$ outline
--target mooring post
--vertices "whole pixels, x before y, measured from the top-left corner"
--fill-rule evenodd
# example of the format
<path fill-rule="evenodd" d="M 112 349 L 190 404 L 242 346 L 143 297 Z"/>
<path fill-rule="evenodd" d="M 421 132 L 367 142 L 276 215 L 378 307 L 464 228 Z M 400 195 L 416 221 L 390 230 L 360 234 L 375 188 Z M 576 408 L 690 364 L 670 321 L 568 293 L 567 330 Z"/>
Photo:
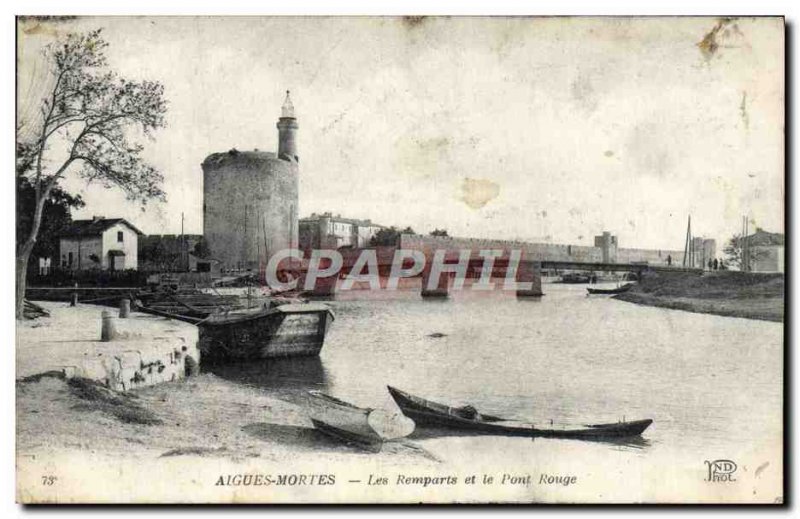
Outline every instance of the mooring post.
<path fill-rule="evenodd" d="M 517 289 L 516 293 L 517 297 L 530 297 L 537 298 L 543 295 L 541 284 L 541 263 L 523 259 L 518 265 L 515 278 L 517 282 L 531 284 L 530 288 L 522 289 Z"/>
<path fill-rule="evenodd" d="M 103 310 L 101 313 L 101 342 L 110 342 L 114 337 L 116 333 L 113 318 L 108 310 Z"/>
<path fill-rule="evenodd" d="M 73 292 L 70 306 L 75 307 L 73 306 L 77 306 L 78 300 L 78 285 L 77 281 L 74 285 L 74 292 Z"/>
<path fill-rule="evenodd" d="M 130 309 L 131 303 L 129 299 L 125 298 L 120 300 L 119 307 L 119 318 L 128 318 L 130 313 Z"/>
<path fill-rule="evenodd" d="M 312 295 L 318 297 L 334 297 L 336 292 L 336 286 L 339 274 L 326 277 L 317 277 L 312 288 Z M 319 261 L 319 266 L 320 270 L 330 269 L 332 263 L 332 259 L 323 256 Z M 305 284 L 305 279 L 302 279 L 303 285 Z"/>
<path fill-rule="evenodd" d="M 435 285 L 432 289 L 430 286 L 432 273 L 431 259 L 429 255 L 426 255 L 426 262 L 422 272 L 421 296 L 424 298 L 440 298 L 445 299 L 449 297 L 449 274 L 446 272 L 439 272 L 439 277 L 434 281 Z"/>

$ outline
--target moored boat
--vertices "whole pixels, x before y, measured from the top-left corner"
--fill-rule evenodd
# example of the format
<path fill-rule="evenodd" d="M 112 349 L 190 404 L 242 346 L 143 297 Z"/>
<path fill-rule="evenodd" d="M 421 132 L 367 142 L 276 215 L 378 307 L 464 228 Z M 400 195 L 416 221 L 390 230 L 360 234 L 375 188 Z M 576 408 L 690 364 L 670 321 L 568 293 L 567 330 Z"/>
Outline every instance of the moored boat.
<path fill-rule="evenodd" d="M 599 295 L 607 295 L 618 294 L 623 293 L 628 291 L 632 288 L 633 284 L 629 283 L 615 288 L 608 289 L 596 288 L 591 288 L 587 287 L 588 294 Z"/>
<path fill-rule="evenodd" d="M 588 274 L 576 273 L 567 273 L 562 275 L 560 280 L 556 282 L 567 284 L 587 284 L 592 282 L 592 276 Z"/>
<path fill-rule="evenodd" d="M 334 314 L 328 306 L 322 304 L 304 303 L 302 304 L 285 304 L 269 308 L 251 309 L 212 314 L 196 324 L 200 329 L 199 347 L 205 361 L 217 362 L 297 356 L 313 356 L 318 355 L 323 345 L 326 334 L 334 318 Z"/>
<path fill-rule="evenodd" d="M 323 433 L 345 443 L 352 444 L 373 451 L 379 451 L 385 441 L 397 439 L 407 436 L 413 432 L 415 423 L 401 414 L 391 414 L 378 409 L 358 407 L 350 403 L 318 391 L 309 391 L 309 415 L 314 427 Z"/>
<path fill-rule="evenodd" d="M 424 426 L 468 431 L 473 433 L 514 436 L 599 440 L 638 436 L 653 423 L 651 419 L 612 423 L 586 425 L 582 427 L 557 429 L 559 428 L 541 429 L 532 424 L 479 413 L 473 406 L 454 407 L 428 400 L 388 386 L 389 392 L 404 414 L 413 420 L 420 427 Z"/>

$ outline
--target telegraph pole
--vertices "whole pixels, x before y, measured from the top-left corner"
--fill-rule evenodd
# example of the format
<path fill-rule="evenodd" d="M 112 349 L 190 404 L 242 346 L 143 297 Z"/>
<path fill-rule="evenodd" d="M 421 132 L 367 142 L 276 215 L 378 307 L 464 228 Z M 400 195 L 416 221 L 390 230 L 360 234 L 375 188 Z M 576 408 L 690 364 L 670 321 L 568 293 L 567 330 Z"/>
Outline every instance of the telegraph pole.
<path fill-rule="evenodd" d="M 684 253 L 683 262 L 683 266 L 686 267 L 687 265 L 687 257 L 690 253 L 691 229 L 691 215 L 688 216 L 688 221 Z M 691 263 L 689 266 L 691 267 Z"/>
<path fill-rule="evenodd" d="M 750 264 L 750 260 L 749 237 L 748 239 L 749 231 L 749 222 L 746 215 L 744 217 L 745 222 L 744 245 L 745 270 L 749 272 L 751 267 Z"/>
<path fill-rule="evenodd" d="M 181 234 L 180 245 L 181 249 L 180 253 L 181 263 L 181 268 L 188 271 L 188 258 L 186 255 L 186 245 L 184 231 L 184 211 L 181 214 Z"/>

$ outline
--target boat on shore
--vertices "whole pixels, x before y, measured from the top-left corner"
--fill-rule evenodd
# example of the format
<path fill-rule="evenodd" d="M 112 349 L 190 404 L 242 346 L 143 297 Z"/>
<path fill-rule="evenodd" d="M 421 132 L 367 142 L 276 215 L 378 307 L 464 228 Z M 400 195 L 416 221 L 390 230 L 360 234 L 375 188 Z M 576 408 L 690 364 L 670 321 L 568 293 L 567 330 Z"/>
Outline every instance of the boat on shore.
<path fill-rule="evenodd" d="M 378 409 L 368 408 L 362 408 L 319 391 L 309 391 L 309 412 L 312 423 L 317 430 L 344 443 L 357 446 L 375 452 L 379 452 L 385 442 L 405 437 L 412 433 L 414 429 L 414 422 L 400 414 L 391 414 Z"/>
<path fill-rule="evenodd" d="M 596 440 L 606 440 L 640 436 L 652 423 L 651 419 L 587 425 L 580 427 L 542 429 L 528 423 L 480 413 L 472 406 L 454 407 L 428 400 L 397 389 L 391 386 L 387 386 L 392 397 L 405 415 L 413 420 L 418 427 L 430 427 L 456 430 L 480 434 L 533 437 Z"/>
<path fill-rule="evenodd" d="M 633 287 L 633 283 L 628 283 L 615 288 L 606 289 L 600 288 L 591 288 L 587 287 L 588 293 L 594 295 L 610 295 L 624 293 L 628 291 Z"/>

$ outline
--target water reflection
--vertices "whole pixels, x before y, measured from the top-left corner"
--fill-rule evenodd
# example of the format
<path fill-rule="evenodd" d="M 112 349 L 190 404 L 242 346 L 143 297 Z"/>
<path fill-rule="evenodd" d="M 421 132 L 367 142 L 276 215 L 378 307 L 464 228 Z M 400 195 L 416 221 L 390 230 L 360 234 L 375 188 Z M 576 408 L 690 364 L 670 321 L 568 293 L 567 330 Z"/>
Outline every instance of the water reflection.
<path fill-rule="evenodd" d="M 328 389 L 330 383 L 328 374 L 319 357 L 298 357 L 294 358 L 282 358 L 204 366 L 202 371 L 211 373 L 223 379 L 242 384 L 261 388 L 295 392 L 296 391 L 315 389 L 324 391 Z"/>

